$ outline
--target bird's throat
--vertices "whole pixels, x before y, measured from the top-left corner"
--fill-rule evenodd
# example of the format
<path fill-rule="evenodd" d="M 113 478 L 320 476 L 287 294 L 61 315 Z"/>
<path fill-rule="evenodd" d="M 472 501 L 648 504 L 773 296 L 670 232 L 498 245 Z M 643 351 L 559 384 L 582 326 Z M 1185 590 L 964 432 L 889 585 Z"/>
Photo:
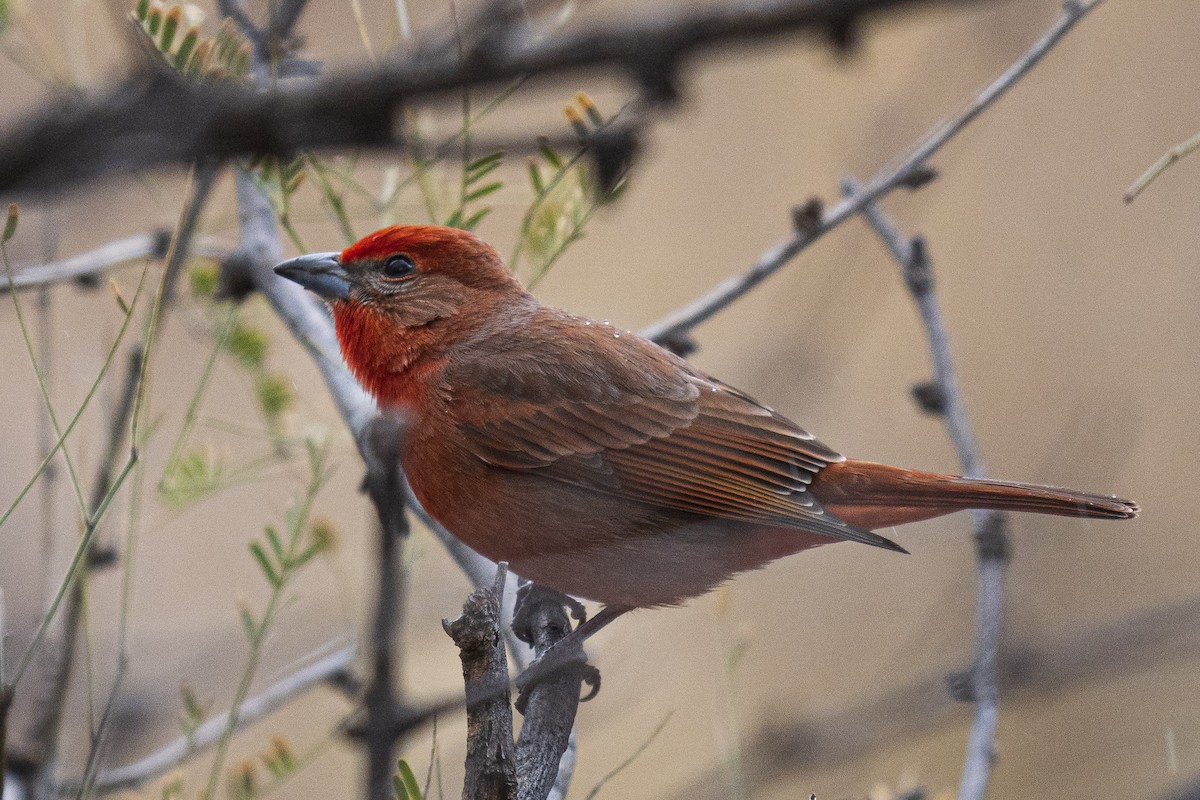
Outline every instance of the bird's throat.
<path fill-rule="evenodd" d="M 436 334 L 427 326 L 404 327 L 399 325 L 386 313 L 357 303 L 344 302 L 333 304 L 333 314 L 337 336 L 345 362 L 358 380 L 383 409 L 410 407 L 417 404 L 428 373 L 437 366 L 437 359 L 433 357 Z"/>

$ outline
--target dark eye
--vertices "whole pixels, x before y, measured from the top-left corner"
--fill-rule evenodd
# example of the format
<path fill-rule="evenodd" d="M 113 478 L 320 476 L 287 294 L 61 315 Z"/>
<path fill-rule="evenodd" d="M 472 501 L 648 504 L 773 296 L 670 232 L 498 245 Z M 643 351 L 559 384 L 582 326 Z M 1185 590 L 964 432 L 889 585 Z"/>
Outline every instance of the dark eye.
<path fill-rule="evenodd" d="M 388 278 L 398 279 L 407 277 L 415 271 L 416 267 L 412 258 L 407 255 L 397 255 L 388 258 L 384 263 L 383 268 L 383 275 Z"/>

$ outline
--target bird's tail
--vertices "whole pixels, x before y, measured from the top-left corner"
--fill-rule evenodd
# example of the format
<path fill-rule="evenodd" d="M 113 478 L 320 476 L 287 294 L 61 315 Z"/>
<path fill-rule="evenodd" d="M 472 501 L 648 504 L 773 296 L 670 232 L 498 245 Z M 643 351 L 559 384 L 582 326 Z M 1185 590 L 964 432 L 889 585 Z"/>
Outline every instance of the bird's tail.
<path fill-rule="evenodd" d="M 849 459 L 829 466 L 820 472 L 811 485 L 811 492 L 829 512 L 853 525 L 870 530 L 926 519 L 966 509 L 1016 511 L 1100 519 L 1128 519 L 1137 515 L 1139 508 L 1136 503 L 1115 497 L 1074 490 L 987 479 L 972 479 L 926 472 Z"/>

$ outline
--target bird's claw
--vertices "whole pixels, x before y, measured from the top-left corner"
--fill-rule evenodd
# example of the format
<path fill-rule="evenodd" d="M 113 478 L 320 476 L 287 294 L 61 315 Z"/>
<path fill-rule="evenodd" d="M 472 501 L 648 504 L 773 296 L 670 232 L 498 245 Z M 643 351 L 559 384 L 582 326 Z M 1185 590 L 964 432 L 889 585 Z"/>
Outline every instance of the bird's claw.
<path fill-rule="evenodd" d="M 595 697 L 599 692 L 601 681 L 600 671 L 588 662 L 586 654 L 577 643 L 565 639 L 549 649 L 536 661 L 516 678 L 515 685 L 518 691 L 515 707 L 519 713 L 524 714 L 533 690 L 540 684 L 561 677 L 578 678 L 582 684 L 586 684 L 589 688 L 588 692 L 580 698 L 580 702 L 585 702 Z"/>
<path fill-rule="evenodd" d="M 522 641 L 530 645 L 534 645 L 533 636 L 534 614 L 538 607 L 546 603 L 558 605 L 567 610 L 578 625 L 586 621 L 587 616 L 585 606 L 580 601 L 549 588 L 525 580 L 518 586 L 512 624 L 513 633 Z"/>

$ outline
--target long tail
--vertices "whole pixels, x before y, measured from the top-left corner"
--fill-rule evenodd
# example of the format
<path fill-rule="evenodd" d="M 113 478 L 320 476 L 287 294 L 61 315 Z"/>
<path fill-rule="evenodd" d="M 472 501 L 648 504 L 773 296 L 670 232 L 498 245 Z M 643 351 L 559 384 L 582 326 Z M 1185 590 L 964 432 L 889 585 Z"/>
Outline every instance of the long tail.
<path fill-rule="evenodd" d="M 827 466 L 814 479 L 809 489 L 828 511 L 852 525 L 869 530 L 923 520 L 966 509 L 982 509 L 1027 512 L 1100 519 L 1128 519 L 1137 515 L 1139 508 L 1136 503 L 1111 496 L 1058 488 L 987 479 L 971 479 L 925 472 L 870 462 L 849 459 Z"/>

